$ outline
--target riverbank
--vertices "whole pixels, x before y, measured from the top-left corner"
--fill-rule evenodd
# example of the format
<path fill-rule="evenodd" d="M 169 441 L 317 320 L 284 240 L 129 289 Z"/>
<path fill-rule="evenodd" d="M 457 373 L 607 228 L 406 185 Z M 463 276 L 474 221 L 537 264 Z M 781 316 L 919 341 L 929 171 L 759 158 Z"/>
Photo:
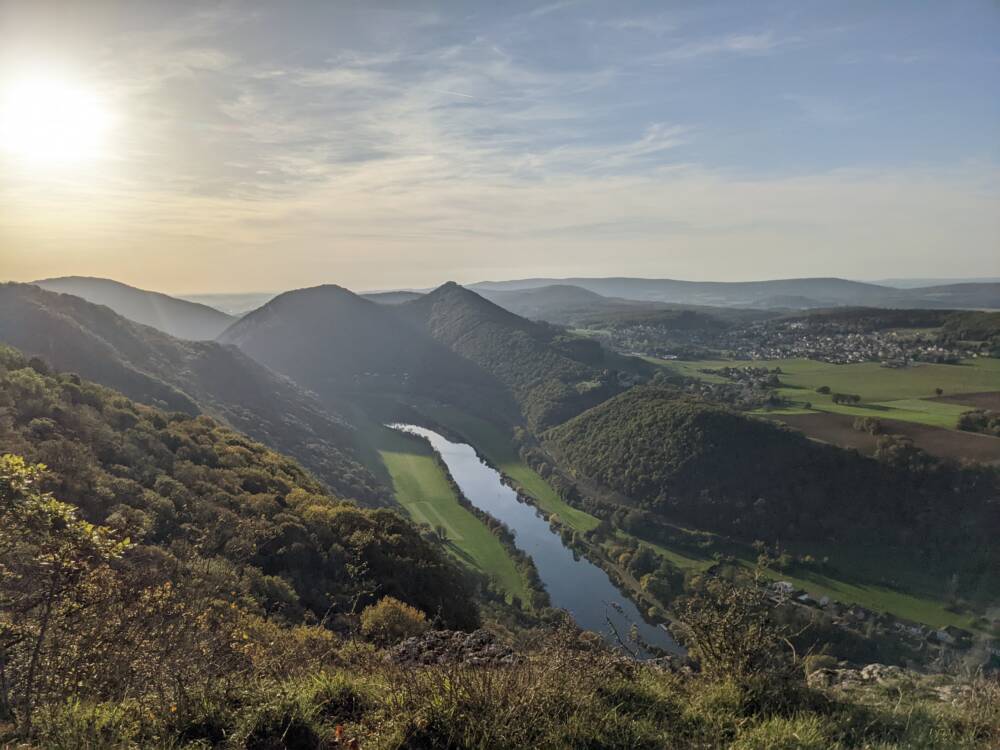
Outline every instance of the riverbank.
<path fill-rule="evenodd" d="M 680 649 L 664 630 L 648 622 L 648 612 L 641 611 L 631 599 L 617 587 L 623 583 L 620 575 L 612 576 L 567 543 L 566 534 L 576 535 L 575 531 L 561 529 L 551 515 L 540 511 L 521 494 L 494 468 L 483 462 L 473 447 L 465 443 L 455 443 L 425 427 L 410 424 L 406 429 L 429 439 L 432 445 L 441 455 L 462 491 L 472 503 L 507 525 L 515 534 L 515 544 L 532 558 L 553 605 L 571 613 L 580 627 L 598 632 L 610 640 L 627 640 L 633 631 L 639 636 L 637 650 L 641 652 L 643 643 L 675 653 Z"/>

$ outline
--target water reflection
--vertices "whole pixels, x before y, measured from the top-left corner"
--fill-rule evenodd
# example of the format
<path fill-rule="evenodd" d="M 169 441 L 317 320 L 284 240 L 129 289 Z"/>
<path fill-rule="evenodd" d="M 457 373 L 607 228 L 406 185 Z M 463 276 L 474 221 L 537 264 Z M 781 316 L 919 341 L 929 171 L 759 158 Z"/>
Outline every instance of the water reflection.
<path fill-rule="evenodd" d="M 627 639 L 632 623 L 637 626 L 642 639 L 653 645 L 675 652 L 680 650 L 667 632 L 643 621 L 635 604 L 617 590 L 603 570 L 589 561 L 574 554 L 533 507 L 519 501 L 514 490 L 503 483 L 500 474 L 482 462 L 470 445 L 452 442 L 432 430 L 410 424 L 392 424 L 392 428 L 422 436 L 439 452 L 459 487 L 471 503 L 503 522 L 515 532 L 515 545 L 532 557 L 553 605 L 569 611 L 581 627 L 600 633 L 610 642 L 617 645 L 617 639 L 609 621 L 623 639 Z"/>

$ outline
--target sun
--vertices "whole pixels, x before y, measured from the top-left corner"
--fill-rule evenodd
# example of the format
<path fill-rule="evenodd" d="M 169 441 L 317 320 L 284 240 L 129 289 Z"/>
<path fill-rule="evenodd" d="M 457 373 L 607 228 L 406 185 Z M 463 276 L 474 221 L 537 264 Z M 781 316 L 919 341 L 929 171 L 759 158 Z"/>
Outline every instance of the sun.
<path fill-rule="evenodd" d="M 106 139 L 111 123 L 111 115 L 103 100 L 93 91 L 73 80 L 45 74 L 31 74 L 0 82 L 0 149 L 13 157 L 33 163 L 48 165 L 73 164 L 98 159 L 105 153 Z"/>

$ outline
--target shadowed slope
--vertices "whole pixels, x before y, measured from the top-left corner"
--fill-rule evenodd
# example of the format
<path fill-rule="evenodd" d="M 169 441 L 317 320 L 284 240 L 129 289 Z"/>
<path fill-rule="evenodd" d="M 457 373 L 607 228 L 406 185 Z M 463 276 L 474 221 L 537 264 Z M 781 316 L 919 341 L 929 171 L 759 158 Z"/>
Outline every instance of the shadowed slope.
<path fill-rule="evenodd" d="M 522 318 L 454 283 L 450 282 L 419 299 L 398 307 L 399 315 L 419 322 L 428 333 L 454 351 L 490 372 L 510 389 L 530 427 L 540 429 L 559 423 L 612 395 L 618 390 L 618 375 L 610 369 L 609 355 L 595 342 L 563 334 L 560 330 Z"/>
<path fill-rule="evenodd" d="M 212 340 L 233 322 L 235 318 L 209 306 L 172 297 L 160 293 L 138 289 L 113 280 L 87 277 L 61 277 L 36 281 L 36 285 L 50 291 L 72 294 L 97 304 L 105 305 L 129 320 L 150 326 L 176 337 L 191 340 Z"/>
<path fill-rule="evenodd" d="M 514 408 L 505 397 L 501 385 L 477 365 L 462 358 L 409 322 L 411 317 L 399 306 L 374 303 L 338 286 L 327 285 L 284 293 L 236 323 L 220 337 L 220 341 L 238 346 L 246 354 L 312 390 L 330 404 L 354 396 L 426 396 L 479 409 L 495 409 L 509 414 Z"/>
<path fill-rule="evenodd" d="M 151 328 L 132 323 L 106 307 L 95 305 L 75 296 L 51 293 L 32 285 L 0 284 L 0 340 L 29 354 L 42 357 L 61 370 L 70 370 L 124 393 L 133 399 L 173 411 L 210 414 L 274 448 L 294 456 L 337 492 L 369 502 L 377 502 L 385 493 L 376 480 L 353 458 L 352 428 L 291 382 L 271 372 L 237 350 L 216 343 L 182 341 Z"/>

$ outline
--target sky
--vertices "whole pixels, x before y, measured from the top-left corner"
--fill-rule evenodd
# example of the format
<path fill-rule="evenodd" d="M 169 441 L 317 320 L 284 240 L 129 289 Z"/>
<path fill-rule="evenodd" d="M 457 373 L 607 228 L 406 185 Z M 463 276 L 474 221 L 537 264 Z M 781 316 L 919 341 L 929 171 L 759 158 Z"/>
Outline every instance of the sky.
<path fill-rule="evenodd" d="M 35 86 L 42 120 L 24 122 L 21 104 L 13 112 L 18 138 L 0 120 L 0 279 L 21 280 L 72 274 L 110 277 L 142 287 L 177 293 L 266 291 L 331 282 L 361 290 L 537 276 L 634 276 L 710 280 L 835 276 L 854 278 L 1000 276 L 1000 7 L 995 0 L 910 1 L 648 2 L 580 0 L 480 2 L 363 1 L 213 2 L 0 0 L 0 94 Z M 80 158 L 53 159 L 60 145 Z"/>

